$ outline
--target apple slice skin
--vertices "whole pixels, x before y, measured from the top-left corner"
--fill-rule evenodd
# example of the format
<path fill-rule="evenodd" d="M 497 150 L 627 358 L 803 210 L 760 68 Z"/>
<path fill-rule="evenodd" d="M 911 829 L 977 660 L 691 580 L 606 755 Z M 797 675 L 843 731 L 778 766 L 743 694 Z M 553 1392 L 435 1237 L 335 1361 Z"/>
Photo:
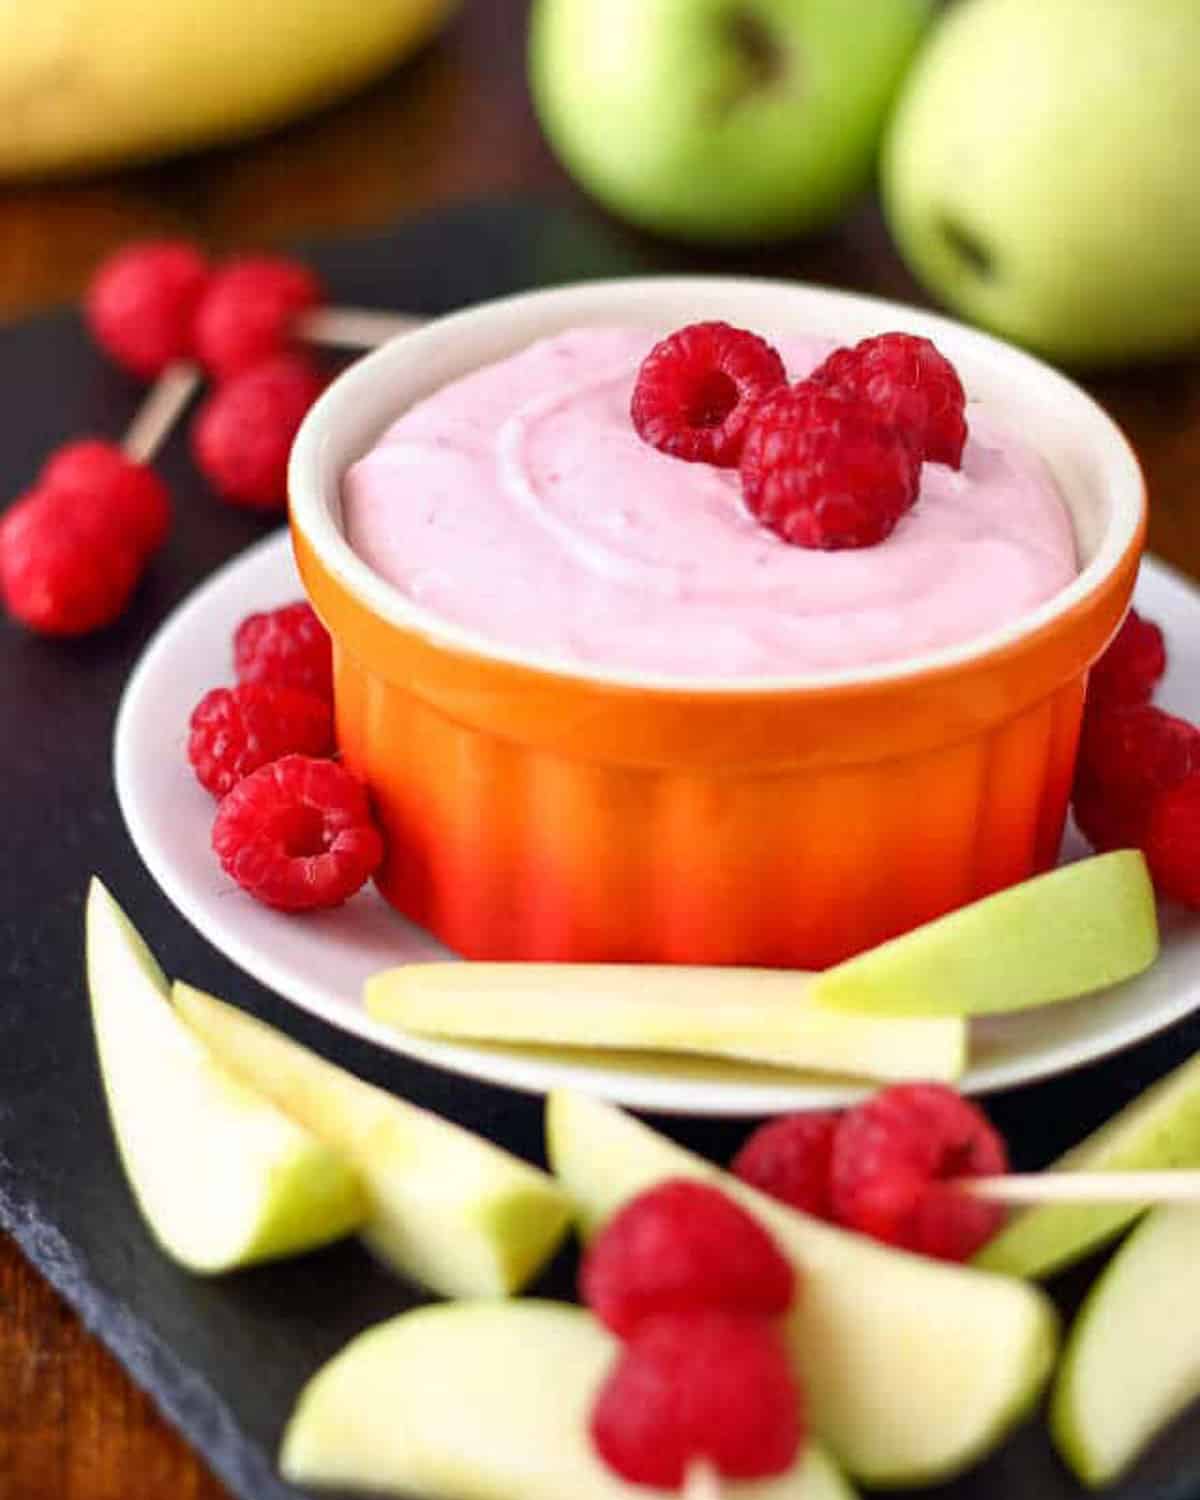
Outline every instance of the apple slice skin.
<path fill-rule="evenodd" d="M 314 1376 L 302 1393 L 285 1433 L 280 1462 L 284 1477 L 295 1483 L 418 1494 L 437 1500 L 652 1500 L 663 1492 L 627 1485 L 593 1454 L 587 1434 L 591 1404 L 617 1353 L 617 1342 L 582 1308 L 525 1298 L 519 1302 L 467 1302 L 426 1307 L 405 1313 L 360 1335 Z M 752 1484 L 723 1484 L 722 1493 L 735 1500 L 853 1500 L 853 1491 L 821 1451 L 812 1445 L 786 1475 Z"/>
<path fill-rule="evenodd" d="M 830 969 L 815 978 L 810 997 L 815 1004 L 882 1015 L 981 1015 L 1027 1009 L 1076 997 L 1113 985 L 1149 968 L 1159 953 L 1159 937 L 1154 892 L 1143 854 L 1124 849 L 1068 865 L 960 909 Z"/>
<path fill-rule="evenodd" d="M 1146 1090 L 1124 1109 L 1051 1165 L 1051 1171 L 1112 1171 L 1200 1167 L 1200 1056 L 1195 1056 Z M 1040 1205 L 1016 1212 L 1001 1231 L 978 1252 L 973 1263 L 980 1268 L 1016 1276 L 1042 1278 L 1066 1268 L 1111 1241 L 1145 1212 L 1144 1204 L 1093 1205 L 1089 1204 Z"/>
<path fill-rule="evenodd" d="M 361 1237 L 381 1261 L 444 1296 L 502 1296 L 520 1289 L 548 1260 L 566 1235 L 571 1215 L 568 1200 L 550 1176 L 474 1133 L 353 1076 L 235 1007 L 185 985 L 177 984 L 172 995 L 178 1014 L 231 1071 L 329 1143 L 358 1169 L 369 1205 Z"/>
<path fill-rule="evenodd" d="M 832 1011 L 808 1002 L 808 975 L 796 972 L 679 966 L 567 965 L 504 963 L 421 963 L 386 971 L 369 979 L 363 995 L 368 1013 L 387 1023 L 420 1034 L 527 1045 L 693 1053 L 829 1073 L 886 1080 L 957 1080 L 967 1066 L 966 1024 L 958 1017 L 877 1018 Z"/>
<path fill-rule="evenodd" d="M 584 1233 L 596 1229 L 628 1199 L 667 1177 L 706 1180 L 726 1190 L 761 1221 L 798 1268 L 801 1290 L 788 1325 L 789 1342 L 807 1393 L 813 1429 L 849 1474 L 869 1485 L 891 1487 L 927 1484 L 950 1478 L 983 1456 L 1032 1408 L 1053 1367 L 1058 1341 L 1058 1316 L 1046 1295 L 1029 1284 L 907 1254 L 814 1220 L 773 1201 L 617 1109 L 581 1094 L 559 1090 L 547 1099 L 547 1139 L 551 1166 L 573 1197 Z"/>
<path fill-rule="evenodd" d="M 363 1221 L 367 1203 L 355 1172 L 332 1150 L 227 1072 L 176 1018 L 169 1003 L 167 980 L 145 943 L 103 885 L 94 879 L 87 898 L 86 937 L 88 980 L 100 1068 L 117 1146 L 132 1190 L 150 1230 L 168 1255 L 192 1271 L 213 1274 L 310 1250 L 352 1233 Z"/>
<path fill-rule="evenodd" d="M 1050 1416 L 1051 1434 L 1062 1456 L 1084 1483 L 1097 1488 L 1117 1479 L 1161 1430 L 1200 1394 L 1200 1207 L 1176 1205 L 1154 1209 L 1137 1227 L 1093 1285 L 1070 1332 L 1053 1394 Z"/>

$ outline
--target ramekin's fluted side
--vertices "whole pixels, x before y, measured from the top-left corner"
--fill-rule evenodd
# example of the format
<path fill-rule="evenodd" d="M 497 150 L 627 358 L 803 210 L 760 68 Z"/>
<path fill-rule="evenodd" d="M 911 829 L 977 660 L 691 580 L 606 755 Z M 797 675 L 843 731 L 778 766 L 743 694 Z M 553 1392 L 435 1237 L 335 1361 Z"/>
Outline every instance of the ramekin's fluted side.
<path fill-rule="evenodd" d="M 1061 836 L 1083 697 L 1082 676 L 1031 707 L 954 746 L 815 773 L 790 767 L 718 770 L 629 767 L 542 751 L 461 723 L 404 687 L 381 679 L 339 649 L 336 666 L 339 739 L 347 764 L 370 785 L 390 848 L 378 882 L 387 900 L 466 957 L 502 960 L 687 962 L 822 967 L 1051 864 Z"/>

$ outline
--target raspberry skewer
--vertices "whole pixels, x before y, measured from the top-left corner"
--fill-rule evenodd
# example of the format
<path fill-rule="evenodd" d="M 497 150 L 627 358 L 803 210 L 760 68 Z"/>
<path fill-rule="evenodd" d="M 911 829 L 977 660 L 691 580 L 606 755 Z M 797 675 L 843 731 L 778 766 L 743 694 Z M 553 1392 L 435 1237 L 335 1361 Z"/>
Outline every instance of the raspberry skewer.
<path fill-rule="evenodd" d="M 353 349 L 371 348 L 415 326 L 414 318 L 357 308 L 328 306 L 324 287 L 315 274 L 300 261 L 284 256 L 246 255 L 229 260 L 214 270 L 196 307 L 192 332 L 194 355 L 214 379 L 223 381 L 237 376 L 268 359 L 286 355 L 304 342 Z"/>
<path fill-rule="evenodd" d="M 198 466 L 222 499 L 241 507 L 276 511 L 286 504 L 286 469 L 291 446 L 303 417 L 324 386 L 322 373 L 301 348 L 305 343 L 356 349 L 372 347 L 414 326 L 414 319 L 364 309 L 328 307 L 320 280 L 302 262 L 282 256 L 242 255 L 212 269 L 197 247 L 184 242 L 151 242 L 128 247 L 106 261 L 94 276 L 85 301 L 86 320 L 99 346 L 126 370 L 157 382 L 146 419 L 151 437 L 157 410 L 178 414 L 204 371 L 217 385 L 199 415 L 193 433 L 193 452 Z M 133 440 L 135 452 L 143 451 L 139 432 Z"/>
<path fill-rule="evenodd" d="M 683 1500 L 722 1500 L 723 1492 L 719 1477 L 712 1465 L 704 1461 L 694 1462 L 688 1472 L 683 1492 Z"/>
<path fill-rule="evenodd" d="M 1158 1170 L 1098 1172 L 1051 1172 L 966 1178 L 955 1183 L 959 1191 L 990 1203 L 1012 1205 L 1056 1203 L 1107 1204 L 1200 1204 L 1200 1170 L 1174 1169 Z"/>
<path fill-rule="evenodd" d="M 49 457 L 34 488 L 7 510 L 0 525 L 0 591 L 9 614 L 33 632 L 53 636 L 82 636 L 111 624 L 122 614 L 152 557 L 164 545 L 170 526 L 170 499 L 166 486 L 149 465 L 195 392 L 200 377 L 193 366 L 176 361 L 158 377 L 119 444 L 92 438 L 66 444 Z"/>
<path fill-rule="evenodd" d="M 300 261 L 281 256 L 242 255 L 213 268 L 197 246 L 185 241 L 145 241 L 129 245 L 105 260 L 94 274 L 84 299 L 85 319 L 95 341 L 112 360 L 142 380 L 155 380 L 180 361 L 199 362 L 215 379 L 224 380 L 304 343 L 351 349 L 368 349 L 416 326 L 412 317 L 360 308 L 328 306 L 321 281 Z"/>

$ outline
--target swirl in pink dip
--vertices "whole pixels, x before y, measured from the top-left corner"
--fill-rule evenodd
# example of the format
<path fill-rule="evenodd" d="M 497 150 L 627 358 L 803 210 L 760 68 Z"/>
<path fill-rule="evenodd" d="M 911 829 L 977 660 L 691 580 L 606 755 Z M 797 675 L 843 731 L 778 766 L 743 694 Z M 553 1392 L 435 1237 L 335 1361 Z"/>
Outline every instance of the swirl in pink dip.
<path fill-rule="evenodd" d="M 346 537 L 361 558 L 411 600 L 440 617 L 500 643 L 573 662 L 683 677 L 781 676 L 862 667 L 960 643 L 1012 621 L 1062 589 L 1078 571 L 1071 521 L 1042 460 L 976 407 L 968 407 L 970 435 L 961 472 L 926 463 L 918 503 L 883 544 L 868 549 L 821 553 L 789 545 L 759 525 L 743 506 L 737 473 L 669 458 L 641 442 L 630 423 L 629 404 L 637 369 L 654 340 L 642 329 L 593 328 L 568 331 L 449 385 L 405 413 L 345 476 L 342 495 Z M 777 343 L 794 380 L 812 371 L 833 343 L 780 338 Z"/>

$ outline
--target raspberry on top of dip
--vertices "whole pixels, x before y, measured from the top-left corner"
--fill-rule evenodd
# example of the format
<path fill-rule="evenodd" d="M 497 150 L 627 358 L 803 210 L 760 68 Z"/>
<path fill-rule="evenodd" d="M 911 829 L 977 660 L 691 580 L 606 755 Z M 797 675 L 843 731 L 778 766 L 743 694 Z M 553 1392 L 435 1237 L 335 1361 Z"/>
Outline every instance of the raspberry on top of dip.
<path fill-rule="evenodd" d="M 404 413 L 342 480 L 345 536 L 361 558 L 406 597 L 434 614 L 496 642 L 583 665 L 686 678 L 784 677 L 867 667 L 966 642 L 1015 620 L 1063 589 L 1078 572 L 1071 520 L 1043 461 L 989 412 L 968 405 L 969 436 L 959 472 L 934 462 L 923 465 L 918 502 L 881 544 L 828 553 L 790 545 L 758 523 L 743 503 L 737 471 L 675 460 L 641 441 L 629 416 L 636 372 L 655 340 L 642 328 L 571 329 L 450 384 Z M 809 374 L 834 347 L 833 340 L 775 339 L 793 382 Z"/>

